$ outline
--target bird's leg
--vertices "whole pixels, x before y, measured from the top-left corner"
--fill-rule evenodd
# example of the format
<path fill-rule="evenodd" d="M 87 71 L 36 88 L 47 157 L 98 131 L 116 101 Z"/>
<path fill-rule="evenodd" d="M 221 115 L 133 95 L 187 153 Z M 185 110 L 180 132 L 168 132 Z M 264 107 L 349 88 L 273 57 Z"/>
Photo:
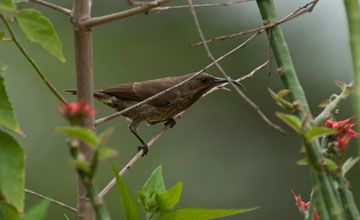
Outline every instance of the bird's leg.
<path fill-rule="evenodd" d="M 174 118 L 170 118 L 170 120 L 169 118 L 165 124 L 164 123 L 165 126 L 170 125 L 170 128 L 173 128 L 176 124 L 176 120 Z"/>
<path fill-rule="evenodd" d="M 143 156 L 145 156 L 148 152 L 148 146 L 139 135 L 136 130 L 140 122 L 136 121 L 132 121 L 129 127 L 130 131 L 137 137 L 140 142 L 141 142 L 142 146 L 138 146 L 138 151 L 144 150 L 143 151 L 142 157 Z"/>

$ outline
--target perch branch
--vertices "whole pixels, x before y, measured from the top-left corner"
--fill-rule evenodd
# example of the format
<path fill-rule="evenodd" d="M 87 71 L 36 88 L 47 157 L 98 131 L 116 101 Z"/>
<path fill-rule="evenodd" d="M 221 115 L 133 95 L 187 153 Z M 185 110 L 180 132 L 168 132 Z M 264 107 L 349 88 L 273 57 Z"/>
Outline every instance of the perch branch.
<path fill-rule="evenodd" d="M 96 120 L 95 124 L 96 126 L 104 123 L 105 122 L 117 117 L 126 112 L 131 110 L 156 98 L 182 85 L 193 78 L 202 73 L 206 71 L 215 64 L 212 62 L 204 68 L 197 72 L 192 76 L 185 80 L 165 90 L 140 102 L 121 111 L 117 112 L 114 113 L 110 115 L 97 120 Z M 241 48 L 246 46 L 247 44 L 261 33 L 263 32 L 263 30 L 258 32 L 257 32 L 241 44 L 217 59 L 216 61 L 219 62 L 223 60 L 225 58 L 234 53 Z"/>
<path fill-rule="evenodd" d="M 137 7 L 126 10 L 111 14 L 99 17 L 96 17 L 85 20 L 79 24 L 82 26 L 86 29 L 89 29 L 99 25 L 131 16 L 142 13 L 146 13 L 151 9 L 172 1 L 173 0 L 155 0 L 153 1 L 148 3 Z"/>
<path fill-rule="evenodd" d="M 194 21 L 197 30 L 203 44 L 206 51 L 207 55 L 214 64 L 227 80 L 228 82 L 235 90 L 250 106 L 254 108 L 254 109 L 269 126 L 272 127 L 280 132 L 284 134 L 286 134 L 286 132 L 279 126 L 271 122 L 263 113 L 258 106 L 247 97 L 230 79 L 230 78 L 225 72 L 215 59 L 210 50 L 206 42 L 203 32 L 202 32 L 198 18 L 192 3 L 192 0 L 188 0 L 188 1 Z"/>
<path fill-rule="evenodd" d="M 205 41 L 207 42 L 205 43 L 211 43 L 214 41 L 230 39 L 236 37 L 237 37 L 251 33 L 266 29 L 269 29 L 274 27 L 280 24 L 290 20 L 303 14 L 307 12 L 311 12 L 312 10 L 319 0 L 314 0 L 301 7 L 295 11 L 291 13 L 290 14 L 274 23 L 264 25 L 264 26 L 253 29 L 248 30 L 238 33 L 216 37 Z M 199 42 L 194 44 L 190 44 L 190 47 L 195 47 L 203 45 L 203 42 Z"/>
<path fill-rule="evenodd" d="M 219 3 L 201 4 L 193 4 L 194 8 L 204 8 L 209 7 L 226 6 L 230 6 L 236 4 L 252 1 L 255 1 L 253 0 L 240 0 L 236 1 L 232 1 Z M 157 7 L 149 10 L 149 12 L 158 12 L 171 10 L 182 9 L 186 9 L 190 7 L 189 5 L 176 5 L 178 6 L 173 6 Z"/>
<path fill-rule="evenodd" d="M 48 197 L 33 191 L 28 189 L 24 189 L 25 192 L 32 195 L 39 197 L 39 198 L 47 200 L 57 205 L 67 209 L 76 213 L 77 211 L 78 210 L 68 205 L 61 202 Z"/>
<path fill-rule="evenodd" d="M 49 8 L 51 8 L 66 15 L 71 16 L 71 10 L 67 9 L 62 7 L 46 1 L 40 0 L 31 0 L 32 2 L 40 4 Z"/>

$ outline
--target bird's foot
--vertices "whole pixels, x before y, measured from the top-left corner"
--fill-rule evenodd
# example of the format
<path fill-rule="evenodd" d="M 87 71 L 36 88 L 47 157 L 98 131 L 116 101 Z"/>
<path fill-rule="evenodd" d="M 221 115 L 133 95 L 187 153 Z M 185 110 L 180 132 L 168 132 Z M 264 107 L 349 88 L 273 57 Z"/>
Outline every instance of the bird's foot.
<path fill-rule="evenodd" d="M 147 144 L 142 145 L 144 146 L 138 146 L 137 150 L 138 148 L 138 152 L 142 150 L 143 151 L 141 156 L 143 157 L 144 156 L 148 153 L 149 149 Z"/>
<path fill-rule="evenodd" d="M 166 123 L 163 125 L 168 126 L 169 124 L 171 129 L 172 128 L 176 125 L 176 120 L 173 118 L 169 118 L 171 119 L 168 119 Z"/>

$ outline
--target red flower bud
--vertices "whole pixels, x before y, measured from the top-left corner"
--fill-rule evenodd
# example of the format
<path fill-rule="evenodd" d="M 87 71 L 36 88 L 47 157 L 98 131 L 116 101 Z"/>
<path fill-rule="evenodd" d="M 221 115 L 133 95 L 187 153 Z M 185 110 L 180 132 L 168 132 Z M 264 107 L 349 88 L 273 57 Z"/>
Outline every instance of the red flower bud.
<path fill-rule="evenodd" d="M 93 116 L 96 112 L 89 104 L 85 104 L 81 99 L 78 103 L 74 102 L 67 104 L 63 104 L 62 106 L 58 108 L 58 110 L 63 116 L 69 120 L 72 125 L 80 125 L 84 119 L 88 117 Z"/>

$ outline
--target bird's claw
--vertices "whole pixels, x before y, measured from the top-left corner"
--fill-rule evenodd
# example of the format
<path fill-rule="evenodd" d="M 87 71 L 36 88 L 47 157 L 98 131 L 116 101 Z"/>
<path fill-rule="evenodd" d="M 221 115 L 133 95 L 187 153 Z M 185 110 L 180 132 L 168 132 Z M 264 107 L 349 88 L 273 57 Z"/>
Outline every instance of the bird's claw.
<path fill-rule="evenodd" d="M 144 156 L 148 153 L 149 149 L 147 144 L 142 145 L 144 146 L 138 146 L 138 152 L 142 150 L 143 151 L 141 156 L 143 157 Z"/>
<path fill-rule="evenodd" d="M 169 124 L 171 129 L 172 128 L 176 125 L 176 120 L 173 118 L 169 118 L 171 119 L 168 119 L 166 123 L 163 125 L 168 126 Z"/>

